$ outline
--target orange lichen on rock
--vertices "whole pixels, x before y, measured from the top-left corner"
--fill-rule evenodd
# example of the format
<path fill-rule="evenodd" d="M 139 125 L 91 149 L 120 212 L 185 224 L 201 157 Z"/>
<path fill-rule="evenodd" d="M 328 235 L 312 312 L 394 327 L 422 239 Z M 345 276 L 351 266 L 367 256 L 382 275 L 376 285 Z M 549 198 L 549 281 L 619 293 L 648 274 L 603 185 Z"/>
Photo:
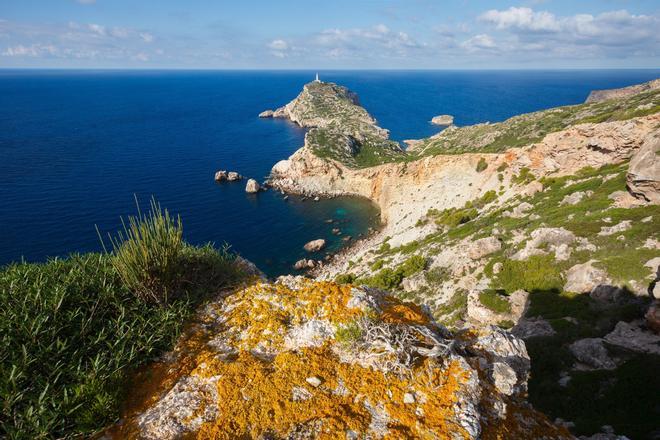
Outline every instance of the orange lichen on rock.
<path fill-rule="evenodd" d="M 491 356 L 479 352 L 488 339 L 488 334 L 469 333 L 456 340 L 446 329 L 437 326 L 421 307 L 400 301 L 377 290 L 325 282 L 313 282 L 300 277 L 286 277 L 276 283 L 259 283 L 240 289 L 224 300 L 206 307 L 196 326 L 185 336 L 168 363 L 161 363 L 131 397 L 138 404 L 124 414 L 126 420 L 115 437 L 158 439 L 192 438 L 207 439 L 259 438 L 322 439 L 347 438 L 478 438 L 485 429 L 478 414 L 482 407 L 501 408 L 502 397 L 492 385 L 483 363 L 489 364 Z M 487 431 L 496 437 L 513 431 L 508 429 L 509 413 Z M 510 336 L 494 332 L 503 341 Z M 476 349 L 468 348 L 474 342 Z"/>
<path fill-rule="evenodd" d="M 208 358 L 198 373 L 212 376 L 218 374 L 223 377 L 218 382 L 218 402 L 220 406 L 218 418 L 214 421 L 203 425 L 196 437 L 200 439 L 229 439 L 244 436 L 252 438 L 268 433 L 278 438 L 286 437 L 292 431 L 308 425 L 320 427 L 316 439 L 344 437 L 349 430 L 358 433 L 367 432 L 374 418 L 367 408 L 379 406 L 388 419 L 383 429 L 395 437 L 394 432 L 409 438 L 432 434 L 437 438 L 449 438 L 462 430 L 453 420 L 457 392 L 464 375 L 458 363 L 452 362 L 445 368 L 435 365 L 424 365 L 418 368 L 428 370 L 410 380 L 355 365 L 339 362 L 328 346 L 294 352 L 284 352 L 277 355 L 272 362 L 265 362 L 248 353 L 241 353 L 236 361 L 228 362 Z M 424 402 L 415 404 L 403 403 L 406 392 L 426 397 Z M 322 383 L 316 388 L 305 381 L 310 377 L 318 378 Z M 295 390 L 301 388 L 303 398 L 296 398 Z"/>
<path fill-rule="evenodd" d="M 417 325 L 428 325 L 430 322 L 429 317 L 422 309 L 419 305 L 412 303 L 402 303 L 392 297 L 386 297 L 387 302 L 382 309 L 381 317 L 384 322 L 393 323 Z"/>

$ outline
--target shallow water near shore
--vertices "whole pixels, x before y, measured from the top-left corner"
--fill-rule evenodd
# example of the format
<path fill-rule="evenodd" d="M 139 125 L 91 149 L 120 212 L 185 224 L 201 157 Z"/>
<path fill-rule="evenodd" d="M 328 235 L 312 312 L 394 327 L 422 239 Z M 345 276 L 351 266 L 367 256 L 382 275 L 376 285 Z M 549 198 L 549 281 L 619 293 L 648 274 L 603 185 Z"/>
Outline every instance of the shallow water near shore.
<path fill-rule="evenodd" d="M 166 207 L 183 218 L 185 239 L 193 243 L 227 243 L 270 275 L 291 272 L 294 261 L 307 255 L 301 248 L 310 239 L 325 238 L 330 245 L 314 259 L 344 247 L 346 235 L 356 238 L 378 224 L 378 210 L 369 202 L 351 197 L 314 201 L 291 197 L 286 202 L 281 194 L 271 190 L 255 195 L 244 194 L 245 182 L 216 184 L 212 176 L 217 169 L 233 170 L 262 181 L 274 163 L 289 156 L 303 144 L 304 131 L 287 121 L 257 119 L 259 111 L 287 104 L 313 76 L 311 72 L 16 71 L 0 71 L 0 255 L 0 265 L 19 260 L 37 261 L 74 252 L 100 251 L 101 247 L 94 226 L 106 233 L 120 228 L 120 216 L 135 213 L 134 193 L 145 207 L 152 195 Z M 397 140 L 429 136 L 440 130 L 428 122 L 434 114 L 453 114 L 458 125 L 501 120 L 519 113 L 583 102 L 590 90 L 625 86 L 659 77 L 658 70 L 620 71 L 488 72 L 320 72 L 322 80 L 338 82 L 357 92 L 362 103 Z M 342 235 L 331 232 L 338 227 Z"/>

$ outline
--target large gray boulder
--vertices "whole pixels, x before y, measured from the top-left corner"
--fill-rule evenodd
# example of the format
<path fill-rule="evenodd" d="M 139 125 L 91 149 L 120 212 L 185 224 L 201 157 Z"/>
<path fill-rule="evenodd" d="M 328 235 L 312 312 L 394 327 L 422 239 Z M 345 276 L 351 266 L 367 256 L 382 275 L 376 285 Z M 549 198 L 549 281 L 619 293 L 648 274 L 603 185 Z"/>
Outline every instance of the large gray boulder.
<path fill-rule="evenodd" d="M 601 338 L 587 338 L 585 339 L 577 340 L 568 347 L 570 351 L 578 362 L 583 366 L 589 369 L 615 369 L 617 365 L 615 361 L 610 356 Z"/>
<path fill-rule="evenodd" d="M 657 155 L 660 154 L 660 130 L 657 130 L 646 138 L 641 148 L 635 153 L 631 159 L 628 172 L 626 177 L 628 189 L 632 195 L 639 199 L 656 204 L 660 204 L 660 160 Z"/>

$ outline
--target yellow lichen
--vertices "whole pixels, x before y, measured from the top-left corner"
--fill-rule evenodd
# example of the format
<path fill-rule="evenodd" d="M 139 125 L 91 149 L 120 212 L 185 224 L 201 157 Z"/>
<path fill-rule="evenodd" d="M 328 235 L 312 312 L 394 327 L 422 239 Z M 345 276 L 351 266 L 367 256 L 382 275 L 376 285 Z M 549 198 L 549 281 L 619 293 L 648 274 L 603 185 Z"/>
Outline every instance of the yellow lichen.
<path fill-rule="evenodd" d="M 281 284 L 257 284 L 237 291 L 214 310 L 218 318 L 188 337 L 183 345 L 186 355 L 181 357 L 183 365 L 162 370 L 136 391 L 138 404 L 124 415 L 132 420 L 121 429 L 124 434 L 135 432 L 135 414 L 155 402 L 185 373 L 205 380 L 217 376 L 217 402 L 207 402 L 195 411 L 192 418 L 202 413 L 208 404 L 218 405 L 217 420 L 203 424 L 195 436 L 200 439 L 256 438 L 265 434 L 283 438 L 294 429 L 312 428 L 319 439 L 345 437 L 347 430 L 363 433 L 369 433 L 373 408 L 386 413 L 388 438 L 428 437 L 446 439 L 464 435 L 464 431 L 456 422 L 455 408 L 457 393 L 468 374 L 456 360 L 443 364 L 441 360 L 426 359 L 411 368 L 410 374 L 399 376 L 341 361 L 333 349 L 334 339 L 329 339 L 321 346 L 288 351 L 284 349 L 284 340 L 288 330 L 312 319 L 324 320 L 334 325 L 350 322 L 366 313 L 370 318 L 403 325 L 432 325 L 422 309 L 412 304 L 404 304 L 392 297 L 383 297 L 381 314 L 349 307 L 352 287 L 328 282 L 306 282 L 294 289 Z M 226 357 L 205 341 L 219 338 L 235 349 L 234 355 Z M 268 361 L 255 354 L 255 349 L 266 349 L 271 355 Z M 310 377 L 318 378 L 322 383 L 315 388 L 306 381 Z M 414 403 L 403 403 L 406 392 L 417 397 Z M 294 398 L 294 390 L 305 389 L 304 398 Z"/>

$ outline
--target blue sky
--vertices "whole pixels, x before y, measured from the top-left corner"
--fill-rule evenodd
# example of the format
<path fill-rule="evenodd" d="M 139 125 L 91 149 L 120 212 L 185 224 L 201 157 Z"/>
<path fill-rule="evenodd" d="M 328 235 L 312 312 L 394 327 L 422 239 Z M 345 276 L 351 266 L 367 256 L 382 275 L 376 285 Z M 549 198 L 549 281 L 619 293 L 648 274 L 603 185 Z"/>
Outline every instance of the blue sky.
<path fill-rule="evenodd" d="M 318 1 L 280 0 L 274 1 L 178 0 L 0 0 L 0 67 L 107 68 L 256 69 L 340 69 L 579 68 L 660 68 L 660 0 L 530 0 L 517 2 L 462 0 L 334 0 Z"/>

